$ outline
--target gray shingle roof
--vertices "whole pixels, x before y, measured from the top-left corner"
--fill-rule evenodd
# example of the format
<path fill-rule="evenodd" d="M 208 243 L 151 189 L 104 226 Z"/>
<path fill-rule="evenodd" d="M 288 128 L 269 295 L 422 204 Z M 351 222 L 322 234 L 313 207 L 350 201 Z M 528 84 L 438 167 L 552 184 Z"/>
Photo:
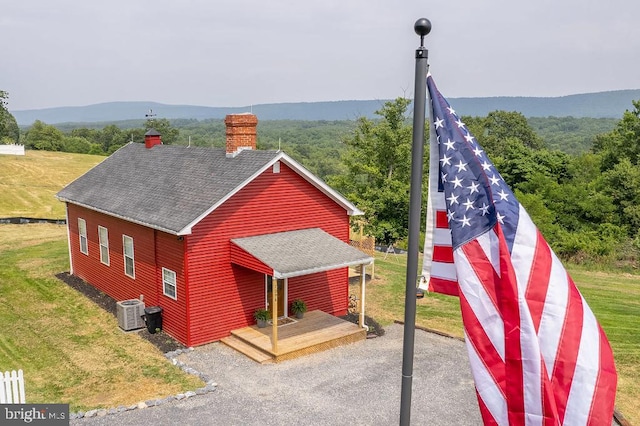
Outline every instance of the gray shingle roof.
<path fill-rule="evenodd" d="M 227 158 L 224 149 L 158 145 L 150 149 L 145 148 L 144 144 L 130 143 L 119 150 L 60 191 L 56 196 L 61 200 L 80 205 L 156 229 L 178 234 L 262 169 L 281 154 L 276 151 L 244 150 L 233 158 Z"/>
<path fill-rule="evenodd" d="M 318 228 L 307 229 L 233 239 L 231 241 L 238 246 L 273 269 L 275 278 L 286 278 L 335 269 L 348 266 L 371 263 L 373 258 Z"/>

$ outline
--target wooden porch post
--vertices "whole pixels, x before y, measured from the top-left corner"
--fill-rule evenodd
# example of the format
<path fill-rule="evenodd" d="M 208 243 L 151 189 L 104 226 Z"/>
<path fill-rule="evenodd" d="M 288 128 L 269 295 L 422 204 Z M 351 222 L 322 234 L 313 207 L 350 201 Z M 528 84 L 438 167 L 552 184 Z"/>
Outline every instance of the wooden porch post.
<path fill-rule="evenodd" d="M 277 327 L 278 317 L 277 305 L 278 295 L 278 280 L 274 278 L 272 281 L 272 350 L 276 355 L 278 351 L 278 331 Z"/>
<path fill-rule="evenodd" d="M 360 316 L 360 320 L 359 320 L 361 328 L 365 328 L 365 295 L 366 267 L 363 263 L 361 266 L 361 293 Z"/>

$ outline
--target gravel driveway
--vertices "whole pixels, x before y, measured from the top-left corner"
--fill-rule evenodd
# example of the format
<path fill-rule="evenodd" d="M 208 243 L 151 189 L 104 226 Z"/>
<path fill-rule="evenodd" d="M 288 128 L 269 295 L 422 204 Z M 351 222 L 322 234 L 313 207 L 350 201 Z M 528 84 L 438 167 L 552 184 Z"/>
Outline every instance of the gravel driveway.
<path fill-rule="evenodd" d="M 403 326 L 395 324 L 388 327 L 384 336 L 329 350 L 324 352 L 277 364 L 260 365 L 220 343 L 203 346 L 179 357 L 181 361 L 214 379 L 219 386 L 215 392 L 159 406 L 100 417 L 72 420 L 72 425 L 272 425 L 304 424 L 309 425 L 393 425 L 399 422 L 401 383 Z M 464 343 L 460 341 L 416 330 L 411 424 L 420 425 L 477 425 L 482 424 Z"/>

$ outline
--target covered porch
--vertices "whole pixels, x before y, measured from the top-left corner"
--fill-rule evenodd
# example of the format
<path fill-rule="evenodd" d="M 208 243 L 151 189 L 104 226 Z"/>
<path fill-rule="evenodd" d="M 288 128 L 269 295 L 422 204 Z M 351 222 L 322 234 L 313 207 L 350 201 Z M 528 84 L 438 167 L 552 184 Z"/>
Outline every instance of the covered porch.
<path fill-rule="evenodd" d="M 230 336 L 222 339 L 221 342 L 260 363 L 278 362 L 292 359 L 366 339 L 366 330 L 357 325 L 321 311 L 317 310 L 306 313 L 302 319 L 287 318 L 284 324 L 277 326 L 277 331 L 274 337 L 273 327 L 260 328 L 256 325 L 251 326 L 232 331 Z M 277 350 L 274 351 L 273 344 L 277 339 Z"/>
<path fill-rule="evenodd" d="M 231 240 L 231 261 L 238 265 L 265 274 L 267 283 L 272 280 L 271 292 L 266 293 L 265 304 L 270 310 L 273 320 L 271 326 L 264 329 L 253 326 L 233 331 L 229 339 L 223 342 L 239 350 L 259 362 L 280 361 L 366 338 L 366 326 L 364 322 L 365 278 L 365 265 L 372 264 L 373 258 L 343 241 L 318 228 L 306 229 L 234 239 Z M 288 290 L 288 279 L 350 267 L 361 265 L 360 326 L 340 319 L 322 311 L 315 307 L 304 318 L 296 320 L 286 317 L 288 313 L 286 307 L 278 308 L 279 301 L 277 280 L 282 280 L 284 292 Z M 345 274 L 345 289 L 344 311 L 348 310 L 348 274 Z"/>

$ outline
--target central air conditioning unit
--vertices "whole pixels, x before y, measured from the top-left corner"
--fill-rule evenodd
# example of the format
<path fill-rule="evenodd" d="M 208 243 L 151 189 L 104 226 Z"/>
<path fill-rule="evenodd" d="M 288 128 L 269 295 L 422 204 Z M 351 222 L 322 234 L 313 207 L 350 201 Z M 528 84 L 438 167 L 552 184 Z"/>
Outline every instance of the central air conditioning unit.
<path fill-rule="evenodd" d="M 143 318 L 145 306 L 142 300 L 134 299 L 117 302 L 117 318 L 119 327 L 126 331 L 143 328 L 145 326 L 145 322 Z"/>

